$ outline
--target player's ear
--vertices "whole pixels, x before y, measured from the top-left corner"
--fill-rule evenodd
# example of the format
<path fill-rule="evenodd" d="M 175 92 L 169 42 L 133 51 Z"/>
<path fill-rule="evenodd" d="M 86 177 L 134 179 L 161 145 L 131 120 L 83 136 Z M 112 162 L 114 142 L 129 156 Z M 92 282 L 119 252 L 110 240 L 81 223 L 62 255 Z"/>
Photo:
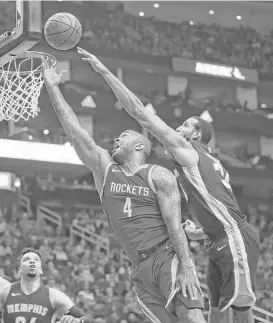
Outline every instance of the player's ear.
<path fill-rule="evenodd" d="M 201 140 L 202 135 L 201 130 L 195 130 L 192 134 L 192 139 L 195 140 Z"/>
<path fill-rule="evenodd" d="M 142 143 L 138 143 L 135 148 L 136 151 L 140 151 L 144 149 L 144 144 Z"/>

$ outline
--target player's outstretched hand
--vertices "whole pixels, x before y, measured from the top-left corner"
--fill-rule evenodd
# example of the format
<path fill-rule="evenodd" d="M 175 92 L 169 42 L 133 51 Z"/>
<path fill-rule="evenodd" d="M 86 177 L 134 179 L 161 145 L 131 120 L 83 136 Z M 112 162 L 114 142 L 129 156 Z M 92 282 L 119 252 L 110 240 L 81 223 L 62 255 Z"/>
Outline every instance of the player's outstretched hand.
<path fill-rule="evenodd" d="M 79 323 L 82 321 L 78 318 L 76 318 L 70 315 L 65 315 L 61 318 L 60 323 Z"/>
<path fill-rule="evenodd" d="M 63 75 L 66 71 L 64 70 L 62 70 L 59 74 L 56 72 L 54 67 L 50 65 L 49 61 L 47 60 L 42 56 L 42 68 L 43 76 L 44 80 L 47 85 L 59 85 L 62 79 Z"/>
<path fill-rule="evenodd" d="M 77 50 L 80 55 L 85 56 L 81 59 L 84 61 L 86 61 L 90 63 L 95 71 L 99 73 L 106 73 L 109 71 L 106 67 L 96 56 L 91 54 L 87 51 L 79 47 L 77 47 Z"/>
<path fill-rule="evenodd" d="M 197 300 L 198 296 L 202 295 L 202 292 L 198 278 L 194 267 L 185 268 L 181 265 L 177 273 L 176 288 L 182 291 L 182 293 L 184 297 L 188 297 L 188 296 L 193 300 Z"/>

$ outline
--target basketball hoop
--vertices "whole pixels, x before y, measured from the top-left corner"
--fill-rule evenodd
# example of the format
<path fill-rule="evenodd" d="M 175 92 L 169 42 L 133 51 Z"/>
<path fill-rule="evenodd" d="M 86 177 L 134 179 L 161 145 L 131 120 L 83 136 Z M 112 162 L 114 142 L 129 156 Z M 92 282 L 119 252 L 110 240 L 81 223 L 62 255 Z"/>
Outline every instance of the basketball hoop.
<path fill-rule="evenodd" d="M 21 118 L 27 121 L 30 117 L 35 118 L 40 110 L 38 106 L 38 99 L 44 82 L 42 74 L 42 56 L 44 56 L 47 61 L 50 61 L 50 66 L 55 67 L 57 62 L 55 57 L 49 54 L 41 52 L 28 51 L 23 54 L 14 58 L 14 59 L 4 66 L 0 66 L 0 121 L 5 120 L 13 120 L 16 122 Z"/>

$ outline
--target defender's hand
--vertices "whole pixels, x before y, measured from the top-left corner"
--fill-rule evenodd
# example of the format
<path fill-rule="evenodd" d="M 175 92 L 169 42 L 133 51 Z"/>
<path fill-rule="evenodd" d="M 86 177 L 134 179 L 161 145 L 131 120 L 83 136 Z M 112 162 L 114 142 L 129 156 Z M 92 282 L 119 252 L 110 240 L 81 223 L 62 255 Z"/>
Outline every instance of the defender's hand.
<path fill-rule="evenodd" d="M 185 297 L 189 296 L 192 300 L 197 300 L 199 295 L 199 292 L 202 296 L 202 292 L 198 278 L 194 267 L 184 268 L 180 264 L 180 267 L 177 273 L 176 286 L 177 288 L 181 289 L 183 296 Z"/>
<path fill-rule="evenodd" d="M 63 75 L 66 71 L 64 70 L 62 70 L 59 74 L 56 72 L 54 67 L 50 65 L 50 64 L 42 55 L 42 67 L 43 77 L 46 84 L 51 85 L 56 85 L 58 86 L 61 82 Z"/>
<path fill-rule="evenodd" d="M 65 315 L 61 318 L 60 323 L 81 323 L 81 319 L 73 317 L 74 316 L 69 315 Z"/>
<path fill-rule="evenodd" d="M 83 48 L 77 47 L 77 50 L 79 54 L 85 56 L 81 59 L 88 62 L 92 65 L 92 66 L 95 71 L 99 73 L 106 73 L 109 71 L 107 67 L 104 65 L 102 63 L 96 56 L 91 54 L 87 51 L 82 49 Z"/>
<path fill-rule="evenodd" d="M 184 231 L 190 239 L 194 240 L 195 235 L 197 228 L 196 230 L 196 226 L 195 223 L 190 220 L 185 220 L 187 221 L 183 223 L 182 226 L 184 230 Z"/>

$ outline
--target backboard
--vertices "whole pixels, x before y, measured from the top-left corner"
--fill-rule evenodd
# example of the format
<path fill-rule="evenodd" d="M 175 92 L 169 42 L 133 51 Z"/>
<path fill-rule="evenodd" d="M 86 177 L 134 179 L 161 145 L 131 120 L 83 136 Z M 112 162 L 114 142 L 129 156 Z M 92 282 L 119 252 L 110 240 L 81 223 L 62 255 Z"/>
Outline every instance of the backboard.
<path fill-rule="evenodd" d="M 11 61 L 15 57 L 23 53 L 31 48 L 41 39 L 42 33 L 42 21 L 41 4 L 40 0 L 18 0 L 14 1 L 0 1 L 0 67 Z"/>

